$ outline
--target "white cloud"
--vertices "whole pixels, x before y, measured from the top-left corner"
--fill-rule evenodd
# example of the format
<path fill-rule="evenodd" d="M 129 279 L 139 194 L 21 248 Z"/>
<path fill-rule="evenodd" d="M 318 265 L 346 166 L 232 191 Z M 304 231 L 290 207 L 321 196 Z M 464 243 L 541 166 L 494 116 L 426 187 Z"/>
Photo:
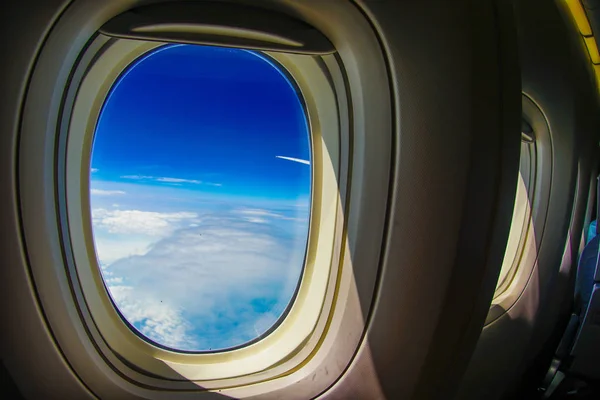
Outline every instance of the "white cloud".
<path fill-rule="evenodd" d="M 97 172 L 100 170 L 97 168 L 92 168 L 89 170 L 93 173 Z"/>
<path fill-rule="evenodd" d="M 95 229 L 105 230 L 110 233 L 119 234 L 138 234 L 162 237 L 167 236 L 175 230 L 182 221 L 196 218 L 198 214 L 191 212 L 161 213 L 136 210 L 108 210 L 99 208 L 92 210 L 92 218 Z"/>
<path fill-rule="evenodd" d="M 283 156 L 276 156 L 274 157 L 278 158 L 295 162 L 303 164 L 310 165 L 310 161 L 296 158 Z"/>
<path fill-rule="evenodd" d="M 252 216 L 260 216 L 269 217 L 280 218 L 284 217 L 282 214 L 262 209 L 251 209 L 244 208 L 240 209 L 234 210 L 235 213 Z"/>
<path fill-rule="evenodd" d="M 95 189 L 91 189 L 90 192 L 92 195 L 105 196 L 122 195 L 126 194 L 126 192 L 119 190 L 109 190 Z"/>
<path fill-rule="evenodd" d="M 95 227 L 94 238 L 99 263 L 104 266 L 108 266 L 112 263 L 120 259 L 135 255 L 142 255 L 148 252 L 152 245 L 157 239 L 150 237 L 129 236 L 125 238 L 102 232 Z"/>
<path fill-rule="evenodd" d="M 123 282 L 123 278 L 119 277 L 110 278 L 109 276 L 109 278 L 105 278 L 106 283 L 110 285 L 115 285 L 122 284 Z"/>
<path fill-rule="evenodd" d="M 124 316 L 144 334 L 162 344 L 184 350 L 225 348 L 243 343 L 261 334 L 274 323 L 284 310 L 296 287 L 304 260 L 305 238 L 292 238 L 275 233 L 279 230 L 268 224 L 247 223 L 233 214 L 217 215 L 209 214 L 195 220 L 196 227 L 182 228 L 151 246 L 143 255 L 135 255 L 115 261 L 103 270 L 111 293 Z M 105 209 L 95 214 L 96 221 L 104 221 L 107 230 L 119 224 L 105 223 L 109 216 Z M 191 213 L 169 213 L 170 217 L 160 217 L 162 221 L 185 215 L 180 221 L 187 220 Z M 143 213 L 151 222 L 144 225 L 157 224 L 153 213 Z"/>
<path fill-rule="evenodd" d="M 261 218 L 251 217 L 248 217 L 244 218 L 246 221 L 254 223 L 268 223 L 268 220 Z"/>
<path fill-rule="evenodd" d="M 154 177 L 153 176 L 135 175 L 124 175 L 119 177 L 125 179 L 142 180 L 149 179 L 154 179 Z"/>
<path fill-rule="evenodd" d="M 193 179 L 189 179 L 172 177 L 161 177 L 142 175 L 124 175 L 119 177 L 123 179 L 139 180 L 159 182 L 163 183 L 180 184 L 191 184 L 212 186 L 219 187 L 223 185 L 221 183 L 207 182 L 202 181 Z"/>
<path fill-rule="evenodd" d="M 163 177 L 159 177 L 154 180 L 161 182 L 174 183 L 186 183 L 197 184 L 201 184 L 202 182 L 198 180 L 194 180 L 178 178 Z"/>
<path fill-rule="evenodd" d="M 165 346 L 180 349 L 192 349 L 196 348 L 197 344 L 196 340 L 187 333 L 192 328 L 189 322 L 183 318 L 180 311 L 166 303 L 158 299 L 149 297 L 139 298 L 134 288 L 130 286 L 118 285 L 112 285 L 108 282 L 111 295 L 118 306 L 120 311 L 130 323 L 136 327 L 142 333 L 149 338 L 154 341 Z"/>
<path fill-rule="evenodd" d="M 298 221 L 305 220 L 305 218 L 292 217 L 285 214 L 263 209 L 256 209 L 243 208 L 239 209 L 233 210 L 233 213 L 242 215 L 245 220 L 250 222 L 261 223 L 265 223 L 270 221 L 266 218 L 273 219 L 278 219 L 285 220 Z"/>

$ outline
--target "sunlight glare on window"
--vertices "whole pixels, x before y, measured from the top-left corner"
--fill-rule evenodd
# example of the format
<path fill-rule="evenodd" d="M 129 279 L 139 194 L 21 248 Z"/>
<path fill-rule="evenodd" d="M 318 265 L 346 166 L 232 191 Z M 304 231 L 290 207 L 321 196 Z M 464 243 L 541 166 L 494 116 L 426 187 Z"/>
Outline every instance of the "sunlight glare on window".
<path fill-rule="evenodd" d="M 285 314 L 293 299 L 303 271 L 309 226 L 311 187 L 311 161 L 309 128 L 299 92 L 281 69 L 262 54 L 245 50 L 192 45 L 169 45 L 158 48 L 130 65 L 113 86 L 103 106 L 95 133 L 90 171 L 90 190 L 93 236 L 102 276 L 111 298 L 123 318 L 139 334 L 158 345 L 180 351 L 218 351 L 244 345 L 268 333 Z"/>

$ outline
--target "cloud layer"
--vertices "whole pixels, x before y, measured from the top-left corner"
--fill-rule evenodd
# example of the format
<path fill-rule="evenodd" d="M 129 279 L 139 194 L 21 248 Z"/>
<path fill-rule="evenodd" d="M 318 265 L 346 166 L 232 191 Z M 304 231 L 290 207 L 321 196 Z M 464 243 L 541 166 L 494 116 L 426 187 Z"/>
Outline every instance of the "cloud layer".
<path fill-rule="evenodd" d="M 94 229 L 99 233 L 156 235 L 159 239 L 142 252 L 134 252 L 110 264 L 103 262 L 103 273 L 112 297 L 125 318 L 142 333 L 159 344 L 182 350 L 215 350 L 240 345 L 262 334 L 273 325 L 287 306 L 295 290 L 303 266 L 306 236 L 290 235 L 279 221 L 289 223 L 284 215 L 271 210 L 245 209 L 228 212 L 199 214 L 190 212 L 161 213 L 136 210 L 112 210 L 98 209 L 93 211 Z M 102 263 L 104 255 L 99 247 L 98 254 Z M 250 218 L 260 218 L 263 222 L 257 223 Z"/>
<path fill-rule="evenodd" d="M 92 195 L 105 196 L 124 195 L 126 192 L 119 190 L 109 190 L 95 189 L 91 189 L 90 192 Z"/>
<path fill-rule="evenodd" d="M 198 217 L 198 214 L 191 212 L 162 213 L 136 210 L 109 210 L 100 208 L 92 210 L 92 217 L 94 228 L 105 230 L 109 233 L 118 234 L 140 234 L 152 236 L 166 236 L 170 234 L 183 222 L 187 220 L 191 220 Z"/>

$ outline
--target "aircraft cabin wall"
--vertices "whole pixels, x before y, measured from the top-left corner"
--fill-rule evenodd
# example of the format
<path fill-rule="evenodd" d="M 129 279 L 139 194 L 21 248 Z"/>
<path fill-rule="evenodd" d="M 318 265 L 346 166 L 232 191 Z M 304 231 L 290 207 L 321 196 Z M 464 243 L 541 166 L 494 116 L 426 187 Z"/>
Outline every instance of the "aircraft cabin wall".
<path fill-rule="evenodd" d="M 523 278 L 525 285 L 518 286 L 518 277 L 509 290 L 517 292 L 517 299 L 496 298 L 492 303 L 492 310 L 496 309 L 495 315 L 486 322 L 459 392 L 459 398 L 513 398 L 536 382 L 541 382 L 561 338 L 573 306 L 573 290 L 586 212 L 594 205 L 588 203 L 588 196 L 597 174 L 598 105 L 597 88 L 586 50 L 565 5 L 560 2 L 528 0 L 516 2 L 515 7 L 518 27 L 523 97 L 523 118 L 528 119 L 534 128 L 539 165 L 535 183 L 537 187 L 531 206 L 533 235 L 528 244 L 530 255 L 525 251 L 519 268 L 529 271 Z"/>
<path fill-rule="evenodd" d="M 360 399 L 509 398 L 523 389 L 522 377 L 546 367 L 570 312 L 577 253 L 591 214 L 589 191 L 598 170 L 597 134 L 600 122 L 595 81 L 574 27 L 560 3 L 538 0 L 373 1 L 249 0 L 24 0 L 2 4 L 2 25 L 0 79 L 3 100 L 0 105 L 0 225 L 3 266 L 0 270 L 2 362 L 24 398 L 179 399 Z M 181 351 L 136 333 L 115 305 L 97 259 L 90 203 L 92 144 L 104 105 L 126 71 L 174 43 L 251 50 L 277 68 L 297 94 L 307 122 L 310 150 L 311 181 L 310 219 L 301 277 L 284 316 L 268 332 L 241 346 L 218 351 Z M 523 256 L 497 289 L 509 241 Z M 511 222 L 516 202 L 523 210 L 524 236 L 512 238 Z M 522 143 L 519 128 L 524 120 L 533 128 L 533 143 Z M 527 181 L 522 205 L 518 184 Z"/>

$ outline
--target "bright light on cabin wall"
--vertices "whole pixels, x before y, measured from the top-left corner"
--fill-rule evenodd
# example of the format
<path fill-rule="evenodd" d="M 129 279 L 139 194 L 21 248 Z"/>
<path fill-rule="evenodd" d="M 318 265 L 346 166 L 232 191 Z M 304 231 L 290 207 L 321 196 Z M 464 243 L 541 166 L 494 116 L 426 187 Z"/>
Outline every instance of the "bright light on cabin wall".
<path fill-rule="evenodd" d="M 496 290 L 505 283 L 505 281 L 509 275 L 519 253 L 520 242 L 523 234 L 525 220 L 530 213 L 530 207 L 527 188 L 525 182 L 521 173 L 519 173 L 515 201 L 510 229 L 505 253 L 499 277 L 496 286 Z"/>
<path fill-rule="evenodd" d="M 102 110 L 95 135 L 90 176 L 92 219 L 95 245 L 105 284 L 119 312 L 138 333 L 159 345 L 181 351 L 216 351 L 243 345 L 268 332 L 286 312 L 301 278 L 307 242 L 311 191 L 311 162 L 309 130 L 302 102 L 294 86 L 279 68 L 262 55 L 244 50 L 186 45 L 174 45 L 160 48 L 133 64 L 114 85 Z"/>

